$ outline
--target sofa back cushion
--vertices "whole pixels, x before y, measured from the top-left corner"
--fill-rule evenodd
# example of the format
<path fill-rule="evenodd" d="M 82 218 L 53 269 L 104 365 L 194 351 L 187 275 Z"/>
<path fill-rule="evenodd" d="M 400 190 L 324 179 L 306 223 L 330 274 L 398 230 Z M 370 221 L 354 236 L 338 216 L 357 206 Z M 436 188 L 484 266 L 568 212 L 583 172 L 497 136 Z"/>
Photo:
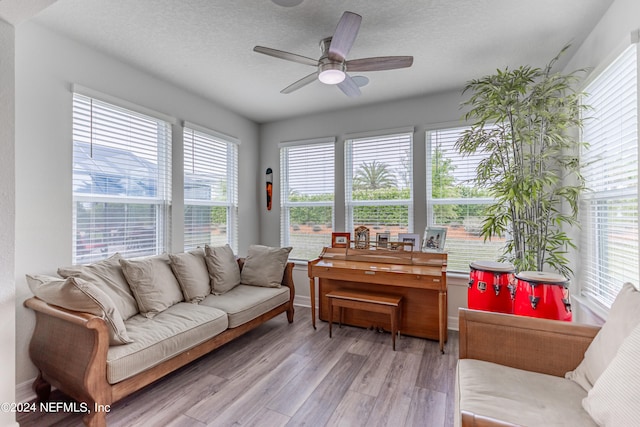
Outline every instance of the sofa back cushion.
<path fill-rule="evenodd" d="M 91 282 L 75 277 L 70 277 L 66 279 L 42 275 L 26 275 L 28 285 L 35 296 L 50 304 L 70 310 L 88 313 L 101 317 L 105 320 L 109 328 L 110 345 L 119 345 L 133 342 L 128 336 L 124 322 L 115 304 L 108 295 Z"/>
<path fill-rule="evenodd" d="M 640 293 L 631 283 L 625 283 L 613 303 L 606 321 L 587 349 L 583 360 L 575 370 L 567 373 L 565 377 L 574 381 L 581 385 L 586 391 L 590 390 L 613 359 L 622 343 L 635 327 L 640 324 Z"/>
<path fill-rule="evenodd" d="M 211 286 L 211 292 L 216 295 L 224 294 L 235 287 L 240 284 L 240 269 L 231 247 L 228 245 L 213 247 L 205 245 L 205 259 L 209 274 Z"/>
<path fill-rule="evenodd" d="M 241 280 L 242 284 L 267 287 L 280 287 L 283 277 L 289 254 L 292 249 L 291 247 L 271 247 L 259 245 L 250 245 L 241 274 Z"/>
<path fill-rule="evenodd" d="M 139 313 L 138 306 L 120 265 L 121 255 L 117 253 L 108 258 L 92 264 L 67 267 L 62 267 L 58 269 L 58 274 L 64 278 L 71 277 L 77 277 L 92 283 L 108 295 L 116 306 L 124 321 Z"/>
<path fill-rule="evenodd" d="M 159 255 L 141 259 L 129 260 L 121 259 L 120 262 L 125 276 L 129 284 L 140 309 L 140 313 L 146 317 L 151 318 L 160 312 L 173 305 L 184 300 L 180 286 L 170 266 L 170 261 L 168 255 Z"/>
<path fill-rule="evenodd" d="M 640 421 L 640 371 L 638 367 L 638 355 L 640 355 L 640 324 L 631 333 L 624 341 L 614 358 L 595 383 L 582 402 L 583 407 L 600 426 L 632 426 L 639 425 Z"/>
<path fill-rule="evenodd" d="M 198 303 L 203 300 L 211 291 L 209 276 L 204 256 L 204 251 L 202 249 L 194 251 L 176 254 L 168 254 L 171 261 L 171 267 L 178 281 L 186 302 Z"/>

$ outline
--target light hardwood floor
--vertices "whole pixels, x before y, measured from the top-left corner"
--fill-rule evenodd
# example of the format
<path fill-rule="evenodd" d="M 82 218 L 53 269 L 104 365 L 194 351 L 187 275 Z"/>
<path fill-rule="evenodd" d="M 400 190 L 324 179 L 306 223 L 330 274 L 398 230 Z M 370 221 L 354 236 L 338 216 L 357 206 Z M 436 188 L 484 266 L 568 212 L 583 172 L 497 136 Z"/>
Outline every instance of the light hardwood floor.
<path fill-rule="evenodd" d="M 294 323 L 288 324 L 283 314 L 234 341 L 115 404 L 106 418 L 109 426 L 286 426 L 436 426 L 453 426 L 455 368 L 458 354 L 458 334 L 450 330 L 444 356 L 438 351 L 438 342 L 403 336 L 396 343 L 396 352 L 392 351 L 390 334 L 353 327 L 334 328 L 333 338 L 329 339 L 327 322 L 317 322 L 318 330 L 312 330 L 309 308 L 297 307 Z M 21 426 L 81 426 L 81 415 L 65 413 L 19 414 L 18 421 Z M 67 397 L 58 392 L 52 392 L 52 401 L 69 401 Z"/>

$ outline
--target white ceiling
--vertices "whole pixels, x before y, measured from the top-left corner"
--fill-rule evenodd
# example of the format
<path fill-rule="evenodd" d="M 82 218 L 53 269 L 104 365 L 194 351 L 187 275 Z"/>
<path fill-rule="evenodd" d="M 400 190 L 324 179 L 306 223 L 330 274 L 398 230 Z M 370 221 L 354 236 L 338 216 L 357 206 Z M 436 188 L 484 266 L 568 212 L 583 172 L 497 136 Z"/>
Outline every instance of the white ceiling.
<path fill-rule="evenodd" d="M 467 81 L 502 68 L 523 65 L 543 66 L 567 43 L 572 43 L 571 55 L 611 4 L 611 0 L 305 0 L 298 6 L 286 8 L 267 0 L 59 0 L 32 18 L 35 22 L 80 41 L 160 78 L 198 94 L 260 123 L 332 109 L 356 106 L 462 88 Z M 280 90 L 313 71 L 312 67 L 278 59 L 252 52 L 254 45 L 261 45 L 316 58 L 320 56 L 319 40 L 332 34 L 345 9 L 363 15 L 359 34 L 347 59 L 393 55 L 414 55 L 414 65 L 407 69 L 364 73 L 370 80 L 359 98 L 348 98 L 337 89 L 315 82 L 291 94 L 281 94 Z"/>

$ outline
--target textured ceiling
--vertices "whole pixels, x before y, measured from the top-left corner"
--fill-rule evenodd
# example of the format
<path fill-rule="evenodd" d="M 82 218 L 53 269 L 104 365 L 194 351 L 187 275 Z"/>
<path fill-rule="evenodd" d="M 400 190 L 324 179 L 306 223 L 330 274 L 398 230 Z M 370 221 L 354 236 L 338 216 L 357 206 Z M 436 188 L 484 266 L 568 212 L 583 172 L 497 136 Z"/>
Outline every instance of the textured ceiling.
<path fill-rule="evenodd" d="M 462 88 L 467 81 L 507 66 L 531 65 L 543 66 L 567 43 L 573 43 L 572 53 L 605 12 L 612 0 L 329 0 L 304 0 L 299 6 L 284 8 L 266 0 L 59 0 L 32 18 L 35 22 L 89 45 L 149 73 L 211 100 L 258 122 L 267 122 L 309 113 L 356 106 Z M 251 50 L 257 44 L 316 58 L 320 56 L 319 40 L 332 34 L 345 9 L 360 14 L 363 18 L 359 33 L 348 59 L 393 55 L 414 55 L 414 65 L 407 69 L 361 73 L 371 79 L 359 98 L 347 98 L 338 89 L 315 82 L 291 94 L 280 94 L 280 90 L 313 71 L 312 67 L 261 55 Z"/>

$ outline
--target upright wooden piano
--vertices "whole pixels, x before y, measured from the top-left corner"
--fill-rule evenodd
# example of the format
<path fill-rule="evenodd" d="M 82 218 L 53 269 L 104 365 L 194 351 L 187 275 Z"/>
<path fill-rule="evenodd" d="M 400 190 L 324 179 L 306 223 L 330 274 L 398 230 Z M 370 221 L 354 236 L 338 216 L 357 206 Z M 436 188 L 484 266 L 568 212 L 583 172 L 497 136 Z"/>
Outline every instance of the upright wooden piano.
<path fill-rule="evenodd" d="M 438 340 L 442 353 L 447 339 L 447 292 L 446 275 L 447 253 L 380 249 L 352 249 L 347 244 L 348 248 L 325 248 L 319 257 L 308 264 L 308 276 L 310 280 L 310 294 L 312 309 L 312 325 L 316 328 L 315 286 L 317 277 L 319 300 L 319 319 L 328 321 L 329 311 L 327 293 L 337 289 L 367 291 L 378 294 L 384 293 L 403 296 L 403 300 L 400 327 L 400 334 Z M 345 324 L 364 327 L 377 326 L 390 330 L 390 319 L 380 314 L 346 309 L 343 320 Z"/>

